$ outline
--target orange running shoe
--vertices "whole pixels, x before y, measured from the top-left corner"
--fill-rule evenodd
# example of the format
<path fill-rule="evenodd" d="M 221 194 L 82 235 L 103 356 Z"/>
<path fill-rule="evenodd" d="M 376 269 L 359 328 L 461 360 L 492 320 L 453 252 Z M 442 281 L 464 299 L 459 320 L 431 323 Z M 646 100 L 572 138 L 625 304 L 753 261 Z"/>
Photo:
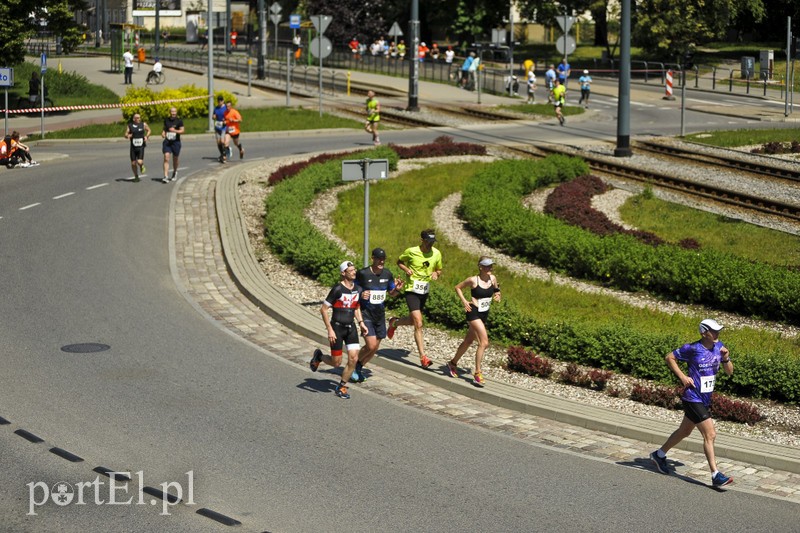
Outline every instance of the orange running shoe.
<path fill-rule="evenodd" d="M 389 327 L 387 331 L 387 336 L 390 340 L 393 339 L 396 329 L 396 323 L 400 320 L 396 317 L 392 317 L 389 321 Z"/>
<path fill-rule="evenodd" d="M 420 358 L 420 364 L 423 369 L 427 369 L 433 365 L 433 361 L 429 359 L 426 355 L 422 355 Z"/>

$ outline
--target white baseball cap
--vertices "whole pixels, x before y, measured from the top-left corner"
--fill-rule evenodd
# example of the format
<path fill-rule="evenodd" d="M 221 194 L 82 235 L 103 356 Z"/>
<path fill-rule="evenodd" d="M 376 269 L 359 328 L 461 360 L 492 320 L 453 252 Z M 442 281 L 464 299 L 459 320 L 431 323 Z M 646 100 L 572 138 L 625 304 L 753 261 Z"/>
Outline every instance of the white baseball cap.
<path fill-rule="evenodd" d="M 343 273 L 350 267 L 355 265 L 351 262 L 349 261 L 345 261 L 340 264 L 340 273 Z"/>
<path fill-rule="evenodd" d="M 699 329 L 701 334 L 707 331 L 711 330 L 717 332 L 722 330 L 723 326 L 713 319 L 705 319 L 700 322 Z"/>
<path fill-rule="evenodd" d="M 583 72 L 584 74 L 588 74 L 589 72 L 589 71 L 585 69 Z"/>

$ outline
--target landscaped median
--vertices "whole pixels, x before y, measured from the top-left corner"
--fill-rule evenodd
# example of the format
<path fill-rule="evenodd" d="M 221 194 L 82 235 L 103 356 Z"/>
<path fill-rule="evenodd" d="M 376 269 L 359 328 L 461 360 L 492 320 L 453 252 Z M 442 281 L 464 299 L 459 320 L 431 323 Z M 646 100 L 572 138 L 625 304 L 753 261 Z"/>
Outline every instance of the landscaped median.
<path fill-rule="evenodd" d="M 463 213 L 473 231 L 489 244 L 520 257 L 571 272 L 570 265 L 577 262 L 584 277 L 608 282 L 605 272 L 625 273 L 627 264 L 641 269 L 641 255 L 652 253 L 632 237 L 599 237 L 521 207 L 520 196 L 542 186 L 566 181 L 588 172 L 582 160 L 556 156 L 543 161 L 501 161 L 479 168 L 464 190 Z M 687 334 L 684 317 L 678 330 L 674 317 L 618 320 L 604 316 L 606 311 L 598 300 L 594 318 L 570 319 L 557 312 L 534 317 L 528 308 L 530 302 L 505 289 L 513 287 L 513 279 L 504 284 L 504 301 L 493 307 L 488 326 L 493 340 L 530 347 L 546 356 L 652 379 L 668 381 L 673 377 L 664 363 L 664 354 L 678 346 Z M 332 265 L 340 264 L 343 252 L 309 223 L 302 214 L 316 195 L 341 183 L 341 168 L 339 160 L 308 167 L 277 185 L 266 201 L 265 232 L 269 246 L 283 259 L 303 273 L 330 285 L 339 279 Z M 720 377 L 718 390 L 794 403 L 800 400 L 800 367 L 796 342 L 761 332 L 734 330 L 726 333 L 726 342 L 736 356 L 736 372 L 732 378 Z M 434 284 L 426 310 L 430 319 L 452 329 L 463 329 L 463 309 L 452 292 L 451 276 L 461 276 L 470 266 L 447 263 L 444 282 Z M 407 209 L 398 203 L 372 207 L 383 212 L 384 223 L 392 225 L 394 238 L 382 231 L 380 241 L 389 252 L 409 243 L 405 228 L 400 229 L 386 211 Z M 695 284 L 698 273 L 686 268 L 670 270 L 669 283 L 678 286 Z M 398 159 L 392 150 L 383 147 L 341 158 L 388 158 L 393 166 Z M 405 218 L 421 228 L 430 224 L 429 215 L 410 213 Z M 707 254 L 664 245 L 661 252 Z M 430 202 L 415 190 L 407 193 L 425 204 Z M 401 184 L 386 183 L 395 199 Z M 709 254 L 701 257 L 711 262 L 723 254 Z M 723 257 L 734 264 L 743 262 L 736 257 Z M 558 296 L 549 295 L 555 307 L 559 305 Z M 449 250 L 445 261 L 451 261 L 455 253 Z M 376 187 L 374 198 L 380 198 L 380 187 Z M 715 269 L 712 262 L 703 272 Z"/>

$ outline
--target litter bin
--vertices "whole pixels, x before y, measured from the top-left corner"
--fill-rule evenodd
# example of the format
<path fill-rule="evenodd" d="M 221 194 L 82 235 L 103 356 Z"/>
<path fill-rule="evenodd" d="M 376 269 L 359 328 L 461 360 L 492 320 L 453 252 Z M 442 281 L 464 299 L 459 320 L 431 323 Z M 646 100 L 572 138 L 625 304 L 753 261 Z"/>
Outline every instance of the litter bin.
<path fill-rule="evenodd" d="M 755 58 L 751 56 L 745 56 L 741 58 L 741 79 L 751 79 L 754 77 L 755 69 Z"/>
<path fill-rule="evenodd" d="M 760 53 L 760 80 L 768 80 L 772 79 L 773 75 L 774 63 L 774 50 L 761 50 Z"/>

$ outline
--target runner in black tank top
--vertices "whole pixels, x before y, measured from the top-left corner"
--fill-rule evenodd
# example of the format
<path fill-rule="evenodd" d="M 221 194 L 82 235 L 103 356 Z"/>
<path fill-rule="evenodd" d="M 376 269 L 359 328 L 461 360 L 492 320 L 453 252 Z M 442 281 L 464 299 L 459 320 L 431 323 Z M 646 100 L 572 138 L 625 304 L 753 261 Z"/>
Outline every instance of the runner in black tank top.
<path fill-rule="evenodd" d="M 488 334 L 486 330 L 486 321 L 491 303 L 500 301 L 500 289 L 496 279 L 492 272 L 493 260 L 483 255 L 478 262 L 479 274 L 468 278 L 456 285 L 455 289 L 464 306 L 469 327 L 467 335 L 459 346 L 453 359 L 446 364 L 446 374 L 452 377 L 458 377 L 457 363 L 471 345 L 477 340 L 478 344 L 473 375 L 473 383 L 477 386 L 484 386 L 485 382 L 481 369 L 481 365 L 484 353 L 489 343 Z M 470 301 L 465 298 L 463 292 L 465 288 L 470 288 Z"/>

